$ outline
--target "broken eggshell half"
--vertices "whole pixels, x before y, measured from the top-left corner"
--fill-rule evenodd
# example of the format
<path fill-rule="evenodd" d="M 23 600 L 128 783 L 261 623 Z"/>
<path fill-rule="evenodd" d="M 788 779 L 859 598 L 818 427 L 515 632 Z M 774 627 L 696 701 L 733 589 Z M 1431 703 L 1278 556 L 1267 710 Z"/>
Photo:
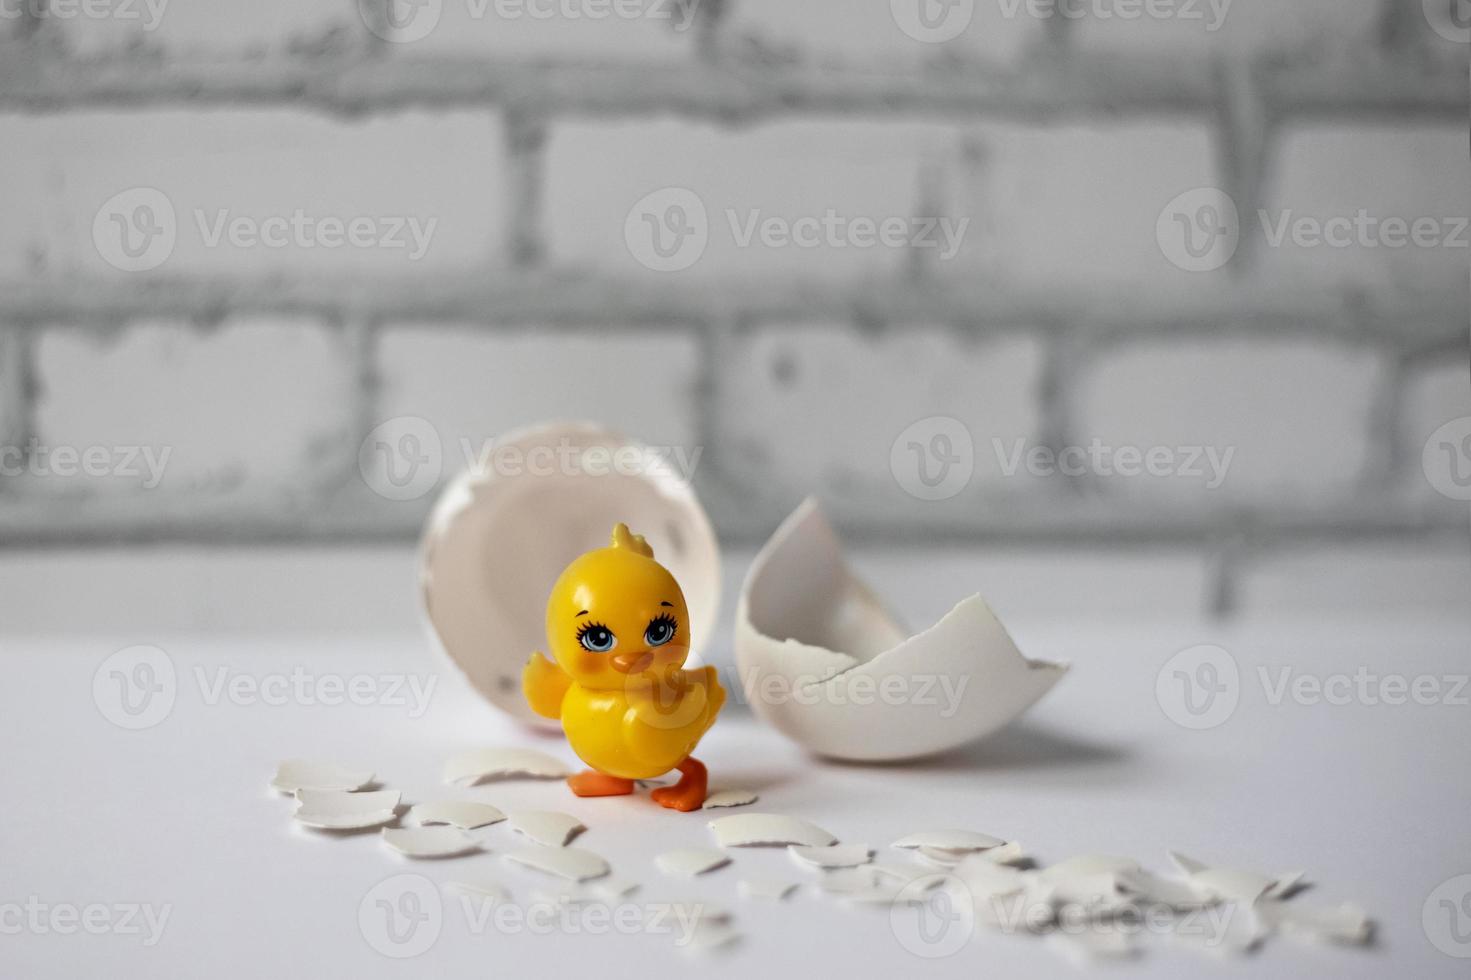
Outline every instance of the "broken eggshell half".
<path fill-rule="evenodd" d="M 853 761 L 881 761 L 914 758 L 942 752 L 989 735 L 1022 714 L 1061 678 L 1067 666 L 1025 659 L 979 594 L 961 601 L 933 627 L 909 637 L 876 596 L 846 565 L 838 538 L 815 500 L 809 498 L 782 524 L 754 560 L 743 587 L 735 625 L 735 656 L 742 684 L 756 714 L 789 737 L 818 755 Z M 922 682 L 936 690 L 945 683 L 958 701 L 958 709 L 944 697 L 917 697 Z"/>
<path fill-rule="evenodd" d="M 700 652 L 712 632 L 718 609 L 720 578 L 719 547 L 707 516 L 682 472 L 694 458 L 652 449 L 593 423 L 554 423 L 512 432 L 493 440 L 476 465 L 453 480 L 440 497 L 428 521 L 421 545 L 422 594 L 427 616 L 444 650 L 482 696 L 514 717 L 543 729 L 559 725 L 532 713 L 522 694 L 521 672 L 532 652 L 546 649 L 545 612 L 547 597 L 563 567 L 584 552 L 607 545 L 611 529 L 620 521 L 647 538 L 657 558 L 679 581 L 690 610 L 692 649 Z"/>

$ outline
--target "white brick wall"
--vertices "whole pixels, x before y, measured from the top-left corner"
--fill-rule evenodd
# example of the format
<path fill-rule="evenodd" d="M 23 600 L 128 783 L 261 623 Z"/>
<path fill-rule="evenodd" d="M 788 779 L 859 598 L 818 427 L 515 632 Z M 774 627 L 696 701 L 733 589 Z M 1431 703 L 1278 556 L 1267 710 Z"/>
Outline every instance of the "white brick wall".
<path fill-rule="evenodd" d="M 732 32 L 780 51 L 788 51 L 816 59 L 839 58 L 863 64 L 868 59 L 915 61 L 934 57 L 942 47 L 945 52 L 978 55 L 1004 62 L 1018 60 L 1041 33 L 1038 22 L 1022 16 L 1007 17 L 1006 7 L 994 0 L 980 0 L 967 11 L 963 5 L 953 5 L 953 27 L 940 20 L 937 35 L 954 37 L 942 44 L 926 41 L 903 28 L 921 23 L 916 14 L 923 0 L 819 0 L 744 0 L 733 7 Z"/>
<path fill-rule="evenodd" d="M 830 209 L 839 220 L 903 218 L 919 213 L 918 184 L 922 162 L 947 155 L 954 136 L 943 126 L 812 120 L 724 132 L 709 126 L 678 122 L 564 125 L 554 132 L 548 152 L 546 221 L 553 263 L 624 275 L 673 275 L 649 270 L 638 258 L 649 256 L 650 226 L 636 222 L 629 238 L 624 235 L 630 211 L 648 195 L 679 187 L 694 192 L 705 214 L 702 221 L 693 206 L 686 211 L 696 235 L 708 236 L 702 254 L 680 273 L 706 278 L 764 274 L 782 278 L 812 277 L 845 279 L 893 273 L 905 260 L 905 250 L 880 244 L 872 231 L 862 240 L 840 230 L 831 235 L 819 228 L 812 247 L 765 235 L 760 228 L 768 219 L 795 230 L 798 221 L 823 220 Z M 665 192 L 639 211 L 658 220 L 678 198 Z M 675 240 L 665 225 L 660 234 L 672 247 Z"/>
<path fill-rule="evenodd" d="M 722 528 L 757 537 L 784 506 L 817 489 L 858 533 L 1171 540 L 1280 546 L 1342 533 L 1423 536 L 1448 528 L 1445 502 L 1414 469 L 1432 424 L 1466 414 L 1466 249 L 1262 246 L 1256 207 L 1324 220 L 1365 209 L 1376 217 L 1460 219 L 1471 210 L 1464 179 L 1464 47 L 1439 40 L 1410 0 L 1389 32 L 1380 0 L 1234 0 L 1221 31 L 1185 19 L 1046 21 L 1005 0 L 978 0 L 952 38 L 919 40 L 918 0 L 730 0 L 714 35 L 644 18 L 502 17 L 496 7 L 446 0 L 432 32 L 406 44 L 375 41 L 354 0 L 171 0 L 159 25 L 52 18 L 28 41 L 0 42 L 0 338 L 0 430 L 9 442 L 163 443 L 175 448 L 162 494 L 132 494 L 125 481 L 0 479 L 0 540 L 66 541 L 110 536 L 413 535 L 428 499 L 385 510 L 351 475 L 368 424 L 407 413 L 431 419 L 449 448 L 550 416 L 594 416 L 656 443 L 702 444 L 701 489 Z M 997 450 L 1096 438 L 1110 446 L 1236 448 L 1224 487 L 1206 492 L 1187 479 L 1002 476 Z M 1183 271 L 1158 226 L 1166 202 L 1201 186 L 1239 194 L 1251 259 L 1205 273 Z M 890 453 L 904 427 L 930 417 L 954 418 L 971 438 L 972 478 L 948 500 L 922 500 L 901 488 Z M 205 244 L 196 214 L 266 219 L 360 220 L 357 246 Z M 1245 182 L 1254 132 L 1224 128 L 1226 93 L 1211 78 L 1262 78 L 1273 115 L 1261 188 Z M 873 244 L 882 221 L 918 217 L 967 222 L 957 255 Z M 371 244 L 411 217 L 434 232 L 423 257 Z M 661 256 L 646 223 L 698 218 L 671 187 L 688 190 L 705 216 Z M 174 214 L 172 247 L 161 247 L 159 198 L 114 195 L 154 187 Z M 814 246 L 770 240 L 817 230 Z"/>
<path fill-rule="evenodd" d="M 600 421 L 652 446 L 694 448 L 697 440 L 695 390 L 699 365 L 696 341 L 686 333 L 638 331 L 615 334 L 594 329 L 554 331 L 531 324 L 515 324 L 490 337 L 466 327 L 463 333 L 406 327 L 386 329 L 379 343 L 381 383 L 377 405 L 378 421 L 403 415 L 427 419 L 437 430 L 446 455 L 445 476 L 465 468 L 463 445 L 473 446 L 472 460 L 487 441 L 513 429 L 551 419 Z"/>
<path fill-rule="evenodd" d="M 1208 479 L 1179 474 L 1104 477 L 1095 482 L 1101 493 L 1144 499 L 1190 499 L 1193 504 L 1215 510 L 1238 502 L 1298 504 L 1350 493 L 1364 470 L 1369 403 L 1379 374 L 1377 362 L 1367 354 L 1301 343 L 1225 340 L 1122 349 L 1098 359 L 1082 385 L 1073 441 L 1085 445 L 1097 438 L 1108 447 L 1199 447 L 1216 450 L 1225 465 L 1226 453 L 1235 448 L 1223 481 L 1212 490 Z"/>
<path fill-rule="evenodd" d="M 975 128 L 955 160 L 954 211 L 973 218 L 962 257 L 943 266 L 943 273 L 966 277 L 982 272 L 1006 279 L 1054 282 L 1192 285 L 1199 279 L 1167 262 L 1156 235 L 1158 214 L 1174 196 L 1197 187 L 1219 185 L 1209 130 L 1203 125 L 1152 122 L 1126 125 L 1035 127 L 1000 125 Z"/>
<path fill-rule="evenodd" d="M 161 275 L 276 273 L 393 273 L 409 277 L 445 270 L 483 268 L 501 260 L 506 206 L 500 132 L 496 120 L 479 113 L 411 114 L 343 124 L 296 112 L 230 111 L 207 113 L 161 112 L 0 118 L 0 140 L 19 167 L 18 179 L 0 184 L 0 268 L 6 275 L 117 276 L 93 237 L 96 216 L 114 196 L 138 187 L 160 191 L 174 213 L 175 245 L 154 271 Z M 270 218 L 291 220 L 301 211 L 304 231 L 282 228 L 280 238 L 265 224 Z M 117 225 L 103 224 L 103 249 L 121 242 Z M 243 238 L 229 229 L 239 218 L 260 232 Z M 347 224 L 368 221 L 356 244 L 346 236 Z M 127 224 L 135 215 L 129 201 L 117 212 Z M 135 244 L 144 242 L 140 232 L 129 230 Z M 164 205 L 152 212 L 164 222 Z M 411 220 L 422 232 L 415 240 Z M 334 235 L 330 222 L 343 225 Z"/>
<path fill-rule="evenodd" d="M 721 420 L 715 461 L 724 476 L 755 501 L 791 505 L 809 493 L 819 493 L 839 511 L 944 522 L 978 509 L 983 492 L 1026 492 L 1032 484 L 1025 474 L 1005 479 L 991 440 L 1035 442 L 1039 434 L 1038 391 L 1041 353 L 1035 340 L 1021 336 L 983 343 L 957 336 L 954 331 L 918 324 L 899 325 L 878 336 L 855 334 L 848 324 L 767 324 L 738 339 L 717 380 L 716 417 Z M 919 501 L 907 494 L 890 468 L 894 443 L 910 426 L 936 416 L 958 420 L 969 433 L 974 469 L 968 485 L 944 501 Z M 954 453 L 966 452 L 952 439 Z"/>
<path fill-rule="evenodd" d="M 233 321 L 201 334 L 172 322 L 138 324 L 113 337 L 96 337 L 78 331 L 49 333 L 38 344 L 36 363 L 41 381 L 33 436 L 46 453 L 33 456 L 41 472 L 23 479 L 24 490 L 54 494 L 102 491 L 117 493 L 146 491 L 165 507 L 182 500 L 263 497 L 304 508 L 339 481 L 356 459 L 351 451 L 353 387 L 339 336 L 318 324 L 301 321 Z M 114 464 L 105 475 L 89 474 L 56 452 L 82 454 L 92 447 L 103 447 Z M 161 464 L 150 472 L 147 453 Z"/>
<path fill-rule="evenodd" d="M 1465 223 L 1471 212 L 1471 189 L 1444 161 L 1466 156 L 1466 127 L 1408 125 L 1375 127 L 1317 127 L 1284 133 L 1279 152 L 1279 176 L 1272 184 L 1262 208 L 1269 212 L 1265 224 L 1260 215 L 1242 214 L 1246 229 L 1257 236 L 1261 260 L 1272 275 L 1288 278 L 1302 276 L 1353 283 L 1360 287 L 1380 283 L 1416 285 L 1463 275 L 1471 259 L 1471 231 Z M 1361 210 L 1377 224 L 1363 223 L 1363 232 L 1343 222 L 1357 219 Z M 1408 233 L 1423 222 L 1423 243 L 1418 245 Z M 1272 237 L 1286 229 L 1281 246 L 1272 245 Z M 1395 219 L 1406 229 L 1384 224 Z"/>

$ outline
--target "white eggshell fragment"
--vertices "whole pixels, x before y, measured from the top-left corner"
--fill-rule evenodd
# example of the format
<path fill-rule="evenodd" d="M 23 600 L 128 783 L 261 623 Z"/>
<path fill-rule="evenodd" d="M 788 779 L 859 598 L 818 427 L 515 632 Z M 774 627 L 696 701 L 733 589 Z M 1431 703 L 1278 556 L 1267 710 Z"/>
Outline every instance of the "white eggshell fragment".
<path fill-rule="evenodd" d="M 606 546 L 612 526 L 623 521 L 649 541 L 657 558 L 678 580 L 688 604 L 693 650 L 702 650 L 715 625 L 720 593 L 719 548 L 712 528 L 687 479 L 693 461 L 682 447 L 659 453 L 611 430 L 584 423 L 551 423 L 502 435 L 488 445 L 484 457 L 448 485 L 427 522 L 421 545 L 421 583 L 426 614 L 443 648 L 483 697 L 526 724 L 553 729 L 558 723 L 533 714 L 522 695 L 521 671 L 533 651 L 545 650 L 545 603 L 555 581 L 568 562 L 589 550 Z"/>
<path fill-rule="evenodd" d="M 506 819 L 505 814 L 490 804 L 473 801 L 444 800 L 422 803 L 411 808 L 408 815 L 409 821 L 422 825 L 446 824 L 466 830 L 492 825 Z"/>
<path fill-rule="evenodd" d="M 546 873 L 555 875 L 575 881 L 582 881 L 601 877 L 608 874 L 610 869 L 607 861 L 598 855 L 580 848 L 566 847 L 528 847 L 503 855 L 506 861 Z"/>
<path fill-rule="evenodd" d="M 442 826 L 385 829 L 382 832 L 383 843 L 410 858 L 441 858 L 461 855 L 481 850 L 481 841 L 456 827 Z"/>
<path fill-rule="evenodd" d="M 284 793 L 293 794 L 302 789 L 351 791 L 360 789 L 373 781 L 374 774 L 369 771 L 351 769 L 333 764 L 307 760 L 293 759 L 280 763 L 271 782 L 273 788 Z"/>
<path fill-rule="evenodd" d="M 537 750 L 517 748 L 481 748 L 461 753 L 446 761 L 443 771 L 443 781 L 448 784 L 468 785 L 485 780 L 524 777 L 556 779 L 570 775 L 571 771 L 561 760 Z"/>
<path fill-rule="evenodd" d="M 1006 840 L 982 833 L 966 830 L 945 829 L 920 832 L 912 834 L 893 842 L 893 847 L 904 849 L 922 849 L 926 848 L 947 851 L 973 852 L 986 850 L 1004 845 Z"/>
<path fill-rule="evenodd" d="M 685 848 L 663 853 L 657 856 L 654 862 L 657 868 L 665 874 L 679 876 L 693 876 L 705 873 L 730 864 L 730 857 L 722 851 L 708 848 Z"/>
<path fill-rule="evenodd" d="M 745 581 L 736 618 L 735 651 L 741 682 L 758 716 L 816 754 L 842 759 L 872 761 L 912 758 L 941 752 L 988 735 L 1015 719 L 1047 692 L 1067 671 L 1064 665 L 1025 659 L 980 595 L 963 600 L 931 628 L 909 637 L 880 601 L 847 567 L 838 539 L 815 501 L 809 499 L 786 519 L 756 557 Z"/>
<path fill-rule="evenodd" d="M 1347 945 L 1361 945 L 1368 942 L 1372 934 L 1372 922 L 1365 911 L 1357 905 L 1346 903 L 1333 907 L 1314 906 L 1265 898 L 1255 903 L 1254 910 L 1266 927 L 1312 941 L 1337 943 Z"/>
<path fill-rule="evenodd" d="M 718 844 L 722 847 L 785 845 L 827 846 L 836 843 L 836 838 L 825 830 L 804 820 L 783 815 L 758 813 L 743 813 L 710 820 L 708 825 L 714 833 Z"/>
<path fill-rule="evenodd" d="M 400 792 L 396 790 L 365 792 L 302 789 L 297 791 L 298 807 L 294 815 L 299 822 L 314 828 L 339 830 L 368 828 L 390 822 L 395 818 L 400 799 Z"/>
<path fill-rule="evenodd" d="M 703 805 L 703 809 L 725 808 L 749 805 L 755 803 L 758 799 L 758 795 L 750 791 L 735 789 L 726 789 L 713 792 L 708 795 Z"/>
<path fill-rule="evenodd" d="M 512 829 L 538 843 L 548 847 L 563 847 L 578 833 L 586 829 L 582 822 L 575 816 L 555 811 L 526 810 L 509 813 L 509 822 Z"/>
<path fill-rule="evenodd" d="M 1303 876 L 1301 871 L 1273 877 L 1255 872 L 1226 868 L 1212 867 L 1185 855 L 1171 851 L 1170 856 L 1176 865 L 1187 877 L 1192 887 L 1204 898 L 1239 902 L 1248 905 L 1263 897 L 1280 897 L 1296 886 Z"/>
<path fill-rule="evenodd" d="M 853 867 L 870 863 L 874 850 L 866 845 L 849 845 L 837 844 L 830 846 L 814 846 L 794 845 L 788 847 L 788 852 L 799 865 L 825 870 Z"/>

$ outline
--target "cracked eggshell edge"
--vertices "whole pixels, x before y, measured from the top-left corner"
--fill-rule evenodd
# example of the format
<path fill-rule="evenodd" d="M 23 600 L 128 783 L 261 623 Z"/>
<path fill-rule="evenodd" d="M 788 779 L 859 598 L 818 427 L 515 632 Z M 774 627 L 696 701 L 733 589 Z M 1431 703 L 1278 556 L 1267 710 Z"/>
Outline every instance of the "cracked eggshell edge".
<path fill-rule="evenodd" d="M 1068 665 L 1026 659 L 982 597 L 975 595 L 961 601 L 935 625 L 908 638 L 874 593 L 848 569 L 832 528 L 813 497 L 790 515 L 756 556 L 743 585 L 735 625 L 735 655 L 739 675 L 756 715 L 817 755 L 853 761 L 889 761 L 933 755 L 985 737 L 1019 717 L 1066 673 Z M 912 679 L 928 676 L 966 685 L 958 694 L 959 709 L 948 715 L 902 698 L 891 704 L 875 697 L 860 705 L 844 692 L 860 677 L 870 691 L 881 691 L 884 678 L 895 675 Z M 796 622 L 793 631 L 812 630 L 841 633 L 842 623 L 862 622 L 879 636 L 884 648 L 867 659 L 794 637 L 768 635 L 755 625 L 820 615 L 824 605 L 831 623 Z M 762 679 L 774 675 L 803 692 L 814 685 L 825 686 L 833 696 L 763 698 Z M 810 597 L 816 612 L 793 600 L 778 610 L 752 608 L 768 596 Z M 811 572 L 771 587 L 766 578 L 782 563 Z"/>

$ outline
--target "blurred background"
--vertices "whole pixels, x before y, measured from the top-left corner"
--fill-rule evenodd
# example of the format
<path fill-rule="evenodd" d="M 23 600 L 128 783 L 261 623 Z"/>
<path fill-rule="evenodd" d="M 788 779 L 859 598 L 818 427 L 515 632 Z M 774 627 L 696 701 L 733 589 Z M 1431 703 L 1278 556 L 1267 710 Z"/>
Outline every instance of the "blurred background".
<path fill-rule="evenodd" d="M 1467 60 L 1471 5 L 1454 0 L 390 0 L 0 0 L 0 542 L 0 585 L 9 629 L 408 626 L 416 621 L 412 550 L 439 488 L 500 433 L 547 418 L 597 419 L 683 460 L 731 555 L 730 576 L 803 496 L 817 494 L 872 567 L 933 583 L 936 610 L 979 588 L 1011 617 L 1412 613 L 1464 619 L 1471 585 L 1471 385 L 1468 381 Z"/>

